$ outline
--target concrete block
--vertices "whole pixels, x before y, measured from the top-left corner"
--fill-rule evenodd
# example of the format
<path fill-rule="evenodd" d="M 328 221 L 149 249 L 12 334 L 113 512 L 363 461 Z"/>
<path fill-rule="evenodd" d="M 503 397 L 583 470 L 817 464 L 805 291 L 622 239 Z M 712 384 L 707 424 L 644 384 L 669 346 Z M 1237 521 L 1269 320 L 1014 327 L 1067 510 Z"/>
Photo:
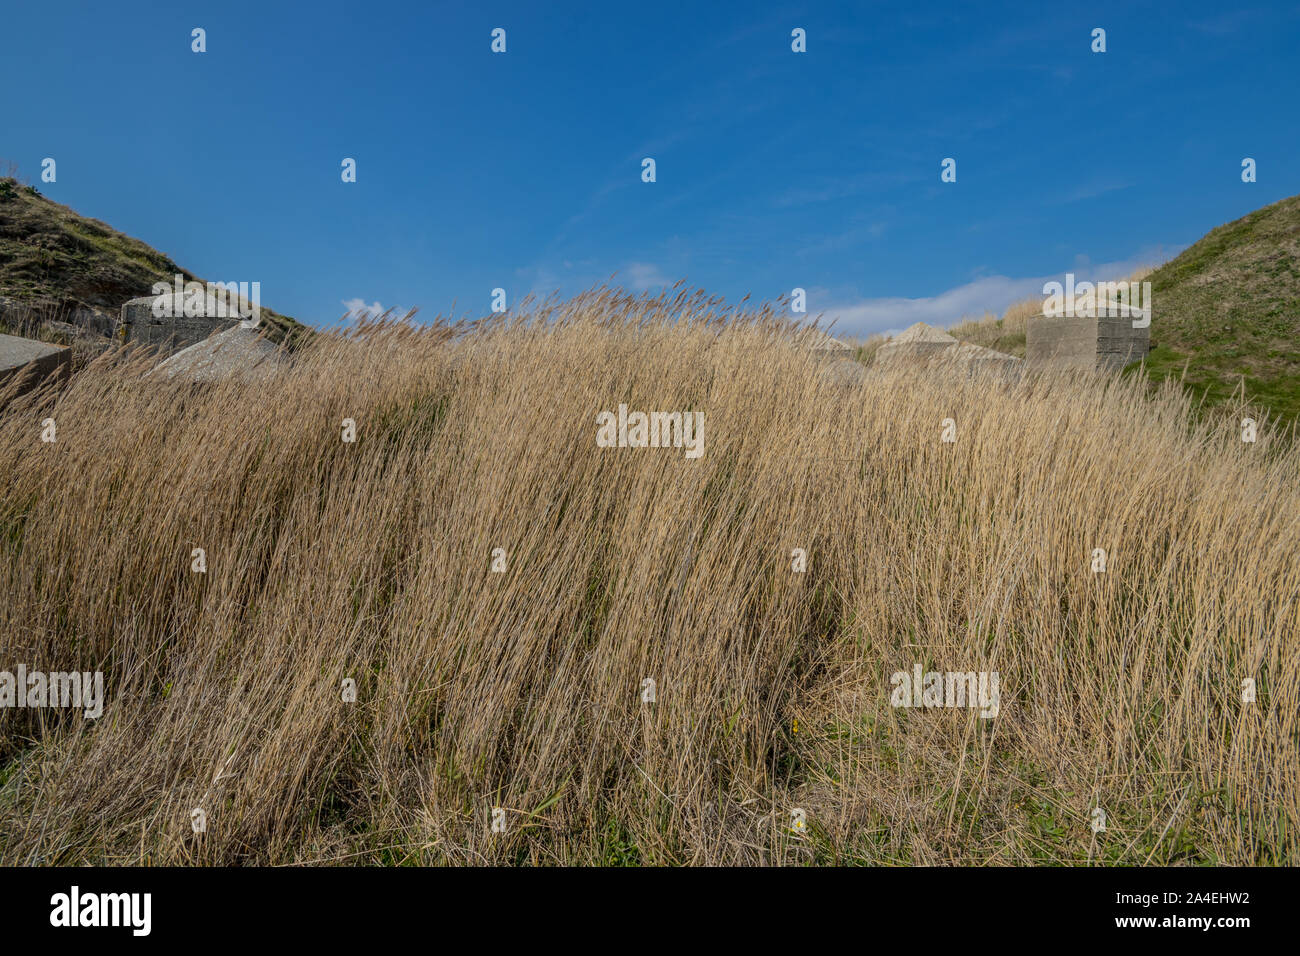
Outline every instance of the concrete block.
<path fill-rule="evenodd" d="M 167 350 L 181 349 L 202 341 L 214 333 L 239 324 L 240 316 L 219 316 L 213 302 L 202 316 L 184 316 L 184 300 L 169 293 L 159 297 L 151 295 L 133 299 L 123 305 L 116 336 L 119 340 L 149 346 L 160 346 Z M 172 315 L 161 317 L 155 316 L 154 306 L 160 297 L 170 307 Z"/>
<path fill-rule="evenodd" d="M 213 383 L 233 378 L 249 381 L 266 381 L 288 367 L 288 357 L 257 330 L 235 326 L 176 353 L 168 358 L 156 367 L 155 374 L 168 378 L 177 378 L 193 382 Z"/>
<path fill-rule="evenodd" d="M 1115 371 L 1146 356 L 1150 349 L 1150 328 L 1133 328 L 1131 316 L 1074 317 L 1037 315 L 1030 318 L 1026 325 L 1026 361 L 1032 367 L 1038 368 Z"/>
<path fill-rule="evenodd" d="M 64 377 L 71 373 L 71 349 L 17 336 L 0 334 L 0 387 L 12 377 L 20 374 L 30 376 L 24 389 L 34 387 L 51 375 Z"/>

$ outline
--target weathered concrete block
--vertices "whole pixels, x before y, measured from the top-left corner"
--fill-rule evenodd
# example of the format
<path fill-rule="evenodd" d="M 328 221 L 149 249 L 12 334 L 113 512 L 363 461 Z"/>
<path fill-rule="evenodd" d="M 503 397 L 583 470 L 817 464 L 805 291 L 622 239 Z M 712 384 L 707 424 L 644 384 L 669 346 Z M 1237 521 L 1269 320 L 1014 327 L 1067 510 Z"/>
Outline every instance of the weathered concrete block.
<path fill-rule="evenodd" d="M 288 357 L 257 330 L 236 326 L 177 352 L 158 365 L 154 371 L 156 375 L 196 382 L 212 383 L 234 378 L 250 381 L 267 381 L 287 368 L 289 363 Z"/>
<path fill-rule="evenodd" d="M 1026 359 L 1029 366 L 1041 368 L 1115 371 L 1146 356 L 1150 349 L 1150 328 L 1132 328 L 1132 317 L 1079 317 L 1038 315 L 1030 318 L 1026 325 Z"/>
<path fill-rule="evenodd" d="M 1061 369 L 1096 370 L 1097 319 L 1089 318 L 1036 315 L 1026 322 L 1026 360 L 1031 366 Z"/>
<path fill-rule="evenodd" d="M 221 315 L 215 301 L 210 299 L 206 302 L 203 316 L 185 316 L 185 299 L 168 293 L 161 296 L 150 295 L 130 300 L 122 306 L 121 315 L 116 335 L 119 340 L 149 346 L 161 346 L 165 349 L 180 349 L 203 341 L 215 332 L 230 328 L 241 321 L 238 315 Z M 155 303 L 163 301 L 163 311 L 170 310 L 171 315 L 155 316 Z"/>
<path fill-rule="evenodd" d="M 26 387 L 34 387 L 51 375 L 66 376 L 71 372 L 71 349 L 17 336 L 0 334 L 0 386 L 4 385 L 11 377 L 19 374 L 30 375 Z"/>

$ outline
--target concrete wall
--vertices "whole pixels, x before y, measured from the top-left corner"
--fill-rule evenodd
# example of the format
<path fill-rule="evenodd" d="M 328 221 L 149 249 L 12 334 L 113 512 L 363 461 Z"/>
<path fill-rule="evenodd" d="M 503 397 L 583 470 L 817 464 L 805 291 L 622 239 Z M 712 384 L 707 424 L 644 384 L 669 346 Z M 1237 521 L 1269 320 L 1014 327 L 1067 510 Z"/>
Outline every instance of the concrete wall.
<path fill-rule="evenodd" d="M 127 301 L 123 306 L 116 336 L 122 341 L 136 343 L 147 346 L 161 346 L 167 349 L 180 349 L 204 340 L 215 332 L 229 328 L 239 323 L 239 318 L 177 315 L 160 318 L 154 317 L 153 308 L 156 297 L 148 296 Z M 179 312 L 182 306 L 178 306 L 175 310 Z"/>
<path fill-rule="evenodd" d="M 1037 315 L 1028 319 L 1026 326 L 1026 362 L 1035 367 L 1094 371 L 1097 363 L 1097 320 L 1077 317 L 1052 317 Z"/>
<path fill-rule="evenodd" d="M 1026 327 L 1026 362 L 1033 366 L 1041 368 L 1115 371 L 1146 356 L 1150 348 L 1150 328 L 1133 328 L 1131 317 L 1051 317 L 1040 315 L 1029 318 Z"/>
<path fill-rule="evenodd" d="M 1097 359 L 1097 369 L 1117 371 L 1129 364 L 1145 357 L 1150 350 L 1150 328 L 1133 328 L 1131 317 L 1099 317 L 1096 321 L 1098 326 Z"/>

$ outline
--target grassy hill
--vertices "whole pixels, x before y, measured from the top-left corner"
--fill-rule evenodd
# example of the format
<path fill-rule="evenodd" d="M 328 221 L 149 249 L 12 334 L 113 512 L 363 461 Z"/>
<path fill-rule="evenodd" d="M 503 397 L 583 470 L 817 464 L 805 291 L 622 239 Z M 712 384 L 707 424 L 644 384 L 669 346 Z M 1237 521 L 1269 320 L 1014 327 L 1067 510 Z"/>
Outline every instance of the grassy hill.
<path fill-rule="evenodd" d="M 91 328 L 102 335 L 127 300 L 149 294 L 154 282 L 169 281 L 178 273 L 188 280 L 200 278 L 143 242 L 40 195 L 36 189 L 10 177 L 0 179 L 0 324 L 22 334 L 37 334 L 50 339 L 49 329 L 76 325 Z M 305 327 L 292 319 L 262 307 L 261 319 L 273 341 L 300 336 Z"/>
<path fill-rule="evenodd" d="M 1153 378 L 1181 377 L 1197 396 L 1217 405 L 1230 400 L 1244 385 L 1245 397 L 1267 407 L 1284 420 L 1300 419 L 1300 195 L 1264 207 L 1214 230 L 1151 275 L 1153 303 L 1153 349 L 1147 363 Z"/>

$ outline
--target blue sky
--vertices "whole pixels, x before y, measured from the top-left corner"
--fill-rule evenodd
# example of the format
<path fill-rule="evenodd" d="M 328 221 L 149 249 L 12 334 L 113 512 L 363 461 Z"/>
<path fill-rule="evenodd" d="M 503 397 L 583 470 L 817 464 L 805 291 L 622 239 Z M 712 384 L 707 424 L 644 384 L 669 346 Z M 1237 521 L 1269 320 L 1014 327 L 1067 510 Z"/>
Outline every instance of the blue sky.
<path fill-rule="evenodd" d="M 351 302 L 420 308 L 422 316 L 486 314 L 497 286 L 512 305 L 527 293 L 574 293 L 609 278 L 637 291 L 684 279 L 732 301 L 808 289 L 809 314 L 824 313 L 849 335 L 903 327 L 919 319 L 945 324 L 1040 292 L 1046 278 L 1111 276 L 1167 259 L 1214 227 L 1297 191 L 1300 4 L 1227 8 L 1223 3 L 827 4 L 318 2 L 18 3 L 5 5 L 0 152 L 49 197 L 142 239 L 209 281 L 260 281 L 263 304 L 317 325 L 336 323 Z M 57 159 L 57 183 L 39 183 L 42 158 Z M 939 181 L 943 158 L 957 159 L 957 183 Z M 1257 160 L 1258 182 L 1241 182 L 1242 157 Z M 1106 29 L 1107 53 L 1090 51 L 1092 28 Z M 343 158 L 356 158 L 357 183 L 340 181 Z M 207 53 L 191 52 L 192 28 L 206 29 Z M 791 29 L 806 30 L 807 53 L 791 52 Z M 656 159 L 657 182 L 641 182 L 642 158 Z M 506 29 L 506 53 L 490 52 L 494 27 Z"/>

